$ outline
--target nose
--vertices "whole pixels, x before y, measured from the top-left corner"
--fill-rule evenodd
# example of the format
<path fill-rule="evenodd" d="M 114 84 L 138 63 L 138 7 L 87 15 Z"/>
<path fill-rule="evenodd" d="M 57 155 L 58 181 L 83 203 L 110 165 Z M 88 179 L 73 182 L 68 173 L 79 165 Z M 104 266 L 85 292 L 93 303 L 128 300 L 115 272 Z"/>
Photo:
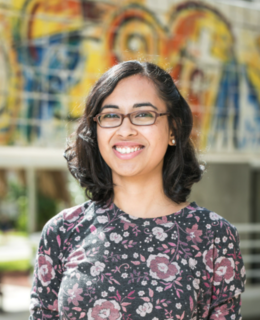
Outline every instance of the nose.
<path fill-rule="evenodd" d="M 131 123 L 129 118 L 127 117 L 125 117 L 122 122 L 121 127 L 120 125 L 117 129 L 117 134 L 123 137 L 132 136 L 137 134 L 137 131 L 134 125 Z"/>

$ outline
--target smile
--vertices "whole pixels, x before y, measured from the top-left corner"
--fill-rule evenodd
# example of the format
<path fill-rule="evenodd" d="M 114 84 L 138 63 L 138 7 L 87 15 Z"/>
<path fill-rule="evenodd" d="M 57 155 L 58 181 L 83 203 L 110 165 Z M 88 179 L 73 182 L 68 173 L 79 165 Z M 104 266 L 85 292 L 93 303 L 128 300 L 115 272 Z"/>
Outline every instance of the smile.
<path fill-rule="evenodd" d="M 144 147 L 140 147 L 140 146 L 138 147 L 131 148 L 127 147 L 125 148 L 119 147 L 115 147 L 115 151 L 116 149 L 119 153 L 123 154 L 127 154 L 135 152 L 142 149 Z"/>

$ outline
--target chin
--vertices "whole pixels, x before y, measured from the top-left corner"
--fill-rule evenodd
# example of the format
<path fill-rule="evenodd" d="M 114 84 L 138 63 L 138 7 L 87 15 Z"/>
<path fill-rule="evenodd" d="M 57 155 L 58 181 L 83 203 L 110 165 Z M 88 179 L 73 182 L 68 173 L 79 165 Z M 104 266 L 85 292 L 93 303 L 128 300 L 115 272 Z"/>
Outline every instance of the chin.
<path fill-rule="evenodd" d="M 142 170 L 133 169 L 131 170 L 127 169 L 125 170 L 112 170 L 112 174 L 114 178 L 115 177 L 117 176 L 122 178 L 126 177 L 130 178 L 128 177 L 135 177 L 141 174 Z"/>

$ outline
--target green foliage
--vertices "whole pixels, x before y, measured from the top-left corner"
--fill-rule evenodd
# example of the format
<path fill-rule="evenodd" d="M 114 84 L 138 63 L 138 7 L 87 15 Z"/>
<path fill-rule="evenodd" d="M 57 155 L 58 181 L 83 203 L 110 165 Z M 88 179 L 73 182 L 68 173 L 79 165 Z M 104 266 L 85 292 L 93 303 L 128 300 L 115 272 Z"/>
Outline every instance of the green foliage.
<path fill-rule="evenodd" d="M 27 259 L 28 260 L 18 260 L 12 261 L 0 262 L 0 272 L 3 271 L 26 271 L 31 269 L 31 261 Z"/>
<path fill-rule="evenodd" d="M 7 196 L 2 200 L 6 203 L 6 208 L 0 217 L 0 225 L 7 225 L 9 229 L 11 228 L 21 232 L 27 233 L 28 217 L 28 200 L 26 187 L 23 186 L 14 180 L 9 182 Z M 48 197 L 38 192 L 37 197 L 37 231 L 41 231 L 46 222 L 58 213 L 58 208 L 59 202 L 56 200 Z"/>
<path fill-rule="evenodd" d="M 9 185 L 8 195 L 7 197 L 7 201 L 14 203 L 15 203 L 17 210 L 17 217 L 14 221 L 14 226 L 17 231 L 27 232 L 27 220 L 28 204 L 28 200 L 26 194 L 26 188 L 20 184 L 13 181 L 11 181 Z"/>
<path fill-rule="evenodd" d="M 1 199 L 3 205 L 0 207 L 3 209 L 0 213 L 0 225 L 6 229 L 14 228 L 18 231 L 27 232 L 27 213 L 28 203 L 26 195 L 26 188 L 14 180 L 10 180 L 8 186 L 8 191 L 6 197 L 3 199 Z"/>
<path fill-rule="evenodd" d="M 71 197 L 72 205 L 78 205 L 88 200 L 86 197 L 84 189 L 80 186 L 79 182 L 70 175 L 69 174 L 68 185 Z"/>
<path fill-rule="evenodd" d="M 25 196 L 20 196 L 17 200 L 19 211 L 18 219 L 16 221 L 15 226 L 16 230 L 26 232 L 27 230 L 27 223 L 28 217 L 27 219 L 28 212 L 28 198 Z"/>
<path fill-rule="evenodd" d="M 8 192 L 5 198 L 0 200 L 6 204 L 4 209 L 1 212 L 1 205 L 0 208 L 0 230 L 12 229 L 19 232 L 28 233 L 27 227 L 28 225 L 28 203 L 27 188 L 18 180 L 16 175 L 12 175 L 8 182 Z M 36 202 L 37 206 L 36 213 L 37 222 L 36 231 L 41 231 L 45 224 L 49 220 L 64 208 L 65 206 L 63 202 L 59 200 L 51 198 L 43 194 L 39 191 L 37 191 L 37 197 Z M 71 206 L 77 205 L 87 201 L 84 190 L 75 179 L 69 176 L 68 182 L 68 186 L 71 198 Z"/>
<path fill-rule="evenodd" d="M 44 195 L 40 193 L 38 193 L 37 198 L 37 231 L 41 231 L 44 226 L 48 220 L 49 220 L 55 215 L 58 213 L 58 201 Z"/>

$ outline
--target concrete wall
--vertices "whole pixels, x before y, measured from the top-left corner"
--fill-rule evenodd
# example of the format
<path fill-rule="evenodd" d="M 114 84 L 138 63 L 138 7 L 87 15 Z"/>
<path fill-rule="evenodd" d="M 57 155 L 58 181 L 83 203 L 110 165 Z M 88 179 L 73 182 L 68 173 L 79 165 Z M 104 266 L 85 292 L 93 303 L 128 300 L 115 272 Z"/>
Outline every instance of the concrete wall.
<path fill-rule="evenodd" d="M 252 201 L 252 217 L 254 222 L 260 223 L 260 171 L 259 169 L 252 172 L 252 187 L 254 192 L 253 193 L 254 195 Z"/>
<path fill-rule="evenodd" d="M 255 202 L 257 197 L 256 190 L 252 190 L 252 176 L 253 172 L 249 165 L 245 164 L 216 164 L 212 163 L 207 165 L 207 169 L 201 181 L 193 186 L 190 200 L 195 200 L 199 206 L 203 206 L 211 210 L 216 212 L 228 220 L 233 223 L 247 223 L 252 222 L 252 195 Z M 258 204 L 259 202 L 259 196 L 258 198 Z"/>

